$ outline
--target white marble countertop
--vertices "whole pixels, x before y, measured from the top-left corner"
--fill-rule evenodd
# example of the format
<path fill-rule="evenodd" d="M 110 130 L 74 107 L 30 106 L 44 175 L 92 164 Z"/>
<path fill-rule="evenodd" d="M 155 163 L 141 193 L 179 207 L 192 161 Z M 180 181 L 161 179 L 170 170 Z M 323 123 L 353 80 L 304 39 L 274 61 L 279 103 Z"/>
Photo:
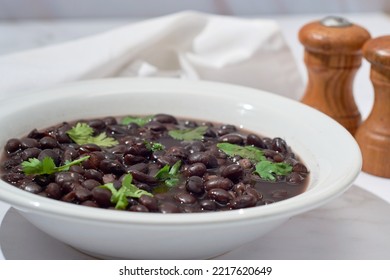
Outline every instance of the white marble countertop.
<path fill-rule="evenodd" d="M 390 259 L 390 221 L 388 217 L 390 212 L 390 179 L 376 177 L 362 172 L 358 177 L 349 191 L 335 201 L 325 206 L 294 218 L 282 227 L 283 229 L 218 258 L 233 259 Z M 98 20 L 27 21 L 0 22 L 0 55 L 74 39 L 107 30 L 131 22 L 129 19 L 104 19 Z M 9 205 L 0 202 L 0 259 L 85 259 L 90 258 L 63 245 L 41 233 L 16 213 L 9 210 Z M 303 61 L 303 49 L 297 38 L 298 31 L 307 22 L 321 18 L 327 15 L 302 15 L 269 17 L 277 20 L 294 55 L 304 80 L 306 80 L 306 71 Z M 373 92 L 369 76 L 369 65 L 365 61 L 355 78 L 354 89 L 355 99 L 363 118 L 367 118 L 373 103 Z M 384 35 L 390 30 L 390 19 L 386 14 L 369 13 L 340 15 L 368 29 L 373 37 Z M 20 233 L 30 232 L 28 243 L 26 237 Z M 45 246 L 46 251 L 37 246 Z"/>

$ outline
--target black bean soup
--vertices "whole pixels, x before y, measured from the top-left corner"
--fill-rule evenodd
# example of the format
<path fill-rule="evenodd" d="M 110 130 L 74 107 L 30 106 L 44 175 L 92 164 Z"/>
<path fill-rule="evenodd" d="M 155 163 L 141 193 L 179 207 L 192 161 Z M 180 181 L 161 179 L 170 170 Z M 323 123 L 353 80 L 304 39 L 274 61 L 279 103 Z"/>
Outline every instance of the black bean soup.
<path fill-rule="evenodd" d="M 263 137 L 240 129 L 233 125 L 181 119 L 168 114 L 157 114 L 152 116 L 124 117 L 108 117 L 96 119 L 65 122 L 49 128 L 40 130 L 34 129 L 26 137 L 9 139 L 5 146 L 5 154 L 1 162 L 1 174 L 3 180 L 25 191 L 53 199 L 85 206 L 141 212 L 182 213 L 219 211 L 259 206 L 276 202 L 295 196 L 305 191 L 308 179 L 308 170 L 283 139 Z"/>

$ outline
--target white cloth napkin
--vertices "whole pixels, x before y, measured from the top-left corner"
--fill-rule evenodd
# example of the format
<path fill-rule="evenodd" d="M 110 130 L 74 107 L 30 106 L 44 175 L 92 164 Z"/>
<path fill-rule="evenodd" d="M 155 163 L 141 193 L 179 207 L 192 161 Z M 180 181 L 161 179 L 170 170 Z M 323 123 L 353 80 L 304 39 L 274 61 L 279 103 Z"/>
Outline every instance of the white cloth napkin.
<path fill-rule="evenodd" d="M 210 80 L 243 85 L 269 91 L 295 99 L 299 98 L 303 92 L 302 81 L 291 53 L 276 22 L 272 20 L 249 19 L 212 15 L 193 12 L 181 12 L 128 25 L 100 34 L 64 43 L 7 55 L 0 57 L 0 99 L 12 97 L 28 91 L 43 88 L 64 82 L 109 77 L 143 77 L 158 76 L 197 80 Z"/>

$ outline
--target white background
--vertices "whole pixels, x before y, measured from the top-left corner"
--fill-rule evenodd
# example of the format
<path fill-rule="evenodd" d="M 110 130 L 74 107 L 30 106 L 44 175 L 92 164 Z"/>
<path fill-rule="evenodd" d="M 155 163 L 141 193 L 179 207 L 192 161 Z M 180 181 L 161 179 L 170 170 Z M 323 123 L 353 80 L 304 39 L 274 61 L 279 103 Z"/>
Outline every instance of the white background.
<path fill-rule="evenodd" d="M 138 17 L 142 18 L 163 15 L 184 10 L 195 10 L 210 13 L 229 15 L 259 15 L 282 14 L 313 13 L 346 13 L 390 11 L 390 0 L 329 0 L 325 1 L 321 0 L 0 0 L 0 20 L 37 19 L 74 18 L 119 17 Z"/>

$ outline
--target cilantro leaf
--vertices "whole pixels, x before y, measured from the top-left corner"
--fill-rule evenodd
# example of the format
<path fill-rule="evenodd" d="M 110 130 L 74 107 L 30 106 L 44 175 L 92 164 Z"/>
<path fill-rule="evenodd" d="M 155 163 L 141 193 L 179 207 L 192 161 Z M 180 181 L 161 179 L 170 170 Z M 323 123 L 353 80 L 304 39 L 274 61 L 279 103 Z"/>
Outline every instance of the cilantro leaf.
<path fill-rule="evenodd" d="M 260 161 L 266 160 L 266 159 L 262 150 L 253 146 L 242 146 L 234 144 L 228 143 L 218 143 L 217 146 L 219 149 L 228 155 L 232 157 L 235 156 L 240 156 L 243 158 L 249 159 L 257 162 Z"/>
<path fill-rule="evenodd" d="M 87 144 L 95 144 L 102 147 L 110 147 L 114 146 L 118 144 L 118 141 L 111 137 L 108 137 L 104 132 L 96 136 L 93 136 L 94 131 L 92 127 L 85 123 L 78 123 L 66 132 L 71 139 L 76 143 L 80 145 Z"/>
<path fill-rule="evenodd" d="M 116 209 L 125 209 L 128 205 L 127 197 L 139 198 L 143 195 L 153 196 L 152 194 L 144 190 L 140 189 L 132 183 L 132 175 L 130 174 L 126 174 L 123 179 L 122 184 L 122 186 L 117 190 L 112 183 L 108 183 L 101 186 L 100 187 L 110 190 L 112 194 L 111 198 L 111 202 L 114 204 Z"/>
<path fill-rule="evenodd" d="M 292 166 L 288 164 L 284 163 L 276 163 L 266 160 L 264 161 L 259 162 L 255 165 L 255 169 L 254 173 L 256 173 L 263 179 L 271 181 L 275 181 L 277 175 L 285 175 L 289 174 L 292 170 Z"/>
<path fill-rule="evenodd" d="M 45 157 L 40 161 L 39 159 L 35 158 L 31 158 L 27 161 L 24 161 L 21 163 L 22 167 L 22 171 L 27 175 L 48 175 L 63 171 L 68 171 L 71 166 L 79 164 L 89 158 L 89 156 L 86 156 L 70 162 L 68 162 L 64 165 L 57 167 L 54 162 L 54 160 L 50 157 Z"/>
<path fill-rule="evenodd" d="M 171 137 L 177 140 L 189 141 L 194 140 L 202 140 L 204 135 L 208 129 L 208 127 L 206 126 L 198 126 L 200 127 L 186 129 L 170 130 L 168 133 Z"/>
<path fill-rule="evenodd" d="M 155 174 L 155 178 L 156 178 L 161 181 L 163 181 L 165 185 L 169 187 L 173 187 L 177 185 L 179 182 L 179 173 L 181 165 L 181 161 L 179 160 L 171 167 L 168 165 L 166 165 L 162 168 Z"/>
<path fill-rule="evenodd" d="M 121 124 L 127 125 L 131 123 L 134 123 L 141 127 L 145 125 L 146 124 L 151 121 L 154 116 L 152 115 L 148 115 L 150 116 L 140 117 L 128 116 L 124 117 L 121 121 Z"/>
<path fill-rule="evenodd" d="M 158 151 L 164 150 L 165 148 L 166 147 L 162 144 L 157 142 L 151 142 L 145 141 L 145 145 L 148 150 L 153 152 Z"/>
<path fill-rule="evenodd" d="M 230 156 L 240 156 L 247 159 L 254 161 L 256 163 L 254 173 L 257 173 L 262 179 L 271 181 L 275 181 L 277 175 L 286 175 L 292 172 L 292 166 L 286 163 L 278 163 L 272 162 L 266 159 L 262 150 L 253 146 L 242 146 L 234 144 L 226 143 L 218 143 L 217 146 L 223 152 Z"/>

